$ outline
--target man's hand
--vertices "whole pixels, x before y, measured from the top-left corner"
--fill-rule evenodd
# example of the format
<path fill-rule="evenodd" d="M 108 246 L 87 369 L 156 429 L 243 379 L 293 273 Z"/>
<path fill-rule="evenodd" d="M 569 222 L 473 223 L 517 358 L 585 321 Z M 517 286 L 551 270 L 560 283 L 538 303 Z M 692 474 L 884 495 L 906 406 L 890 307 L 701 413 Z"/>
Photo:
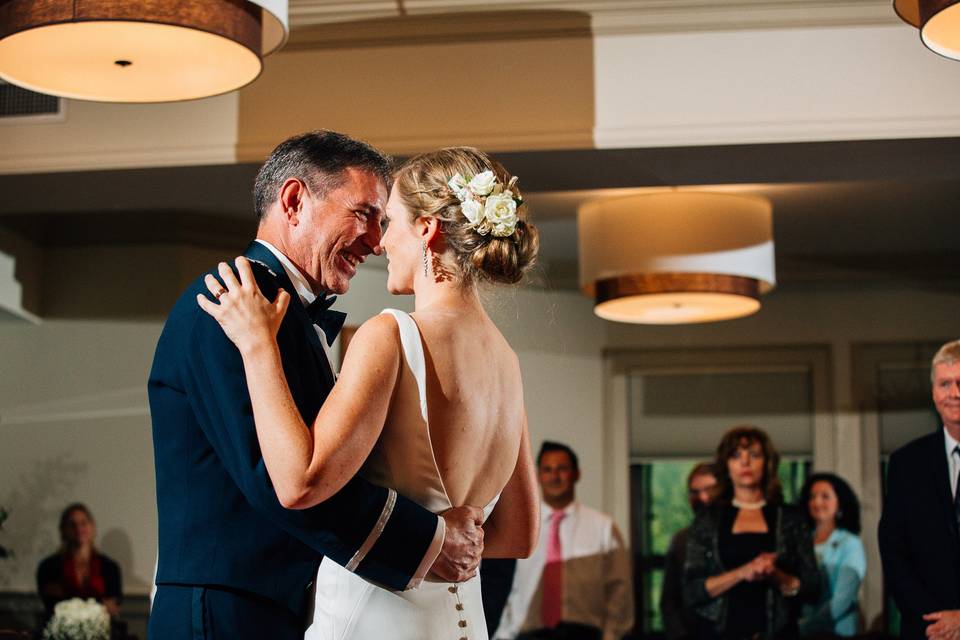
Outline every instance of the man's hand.
<path fill-rule="evenodd" d="M 923 619 L 928 622 L 933 623 L 927 626 L 926 631 L 926 636 L 932 640 L 956 640 L 960 639 L 960 610 L 945 610 L 924 615 Z"/>
<path fill-rule="evenodd" d="M 483 550 L 483 531 L 481 527 L 483 519 L 482 509 L 470 506 L 463 506 L 448 510 L 442 514 L 446 528 L 442 548 L 430 571 L 443 580 L 450 582 L 462 582 L 474 576 L 478 568 Z"/>

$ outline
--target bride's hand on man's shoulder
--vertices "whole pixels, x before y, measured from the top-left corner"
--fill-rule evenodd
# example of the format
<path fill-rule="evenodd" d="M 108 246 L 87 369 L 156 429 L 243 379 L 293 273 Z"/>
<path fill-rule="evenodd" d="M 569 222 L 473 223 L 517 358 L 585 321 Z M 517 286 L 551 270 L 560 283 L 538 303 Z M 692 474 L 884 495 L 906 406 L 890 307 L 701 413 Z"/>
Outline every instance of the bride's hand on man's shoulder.
<path fill-rule="evenodd" d="M 275 300 L 271 301 L 264 297 L 258 287 L 249 261 L 241 256 L 236 259 L 237 275 L 225 261 L 218 264 L 219 280 L 211 274 L 205 275 L 204 282 L 214 300 L 202 294 L 197 294 L 197 301 L 200 307 L 218 322 L 230 340 L 235 343 L 241 352 L 248 352 L 273 341 L 290 302 L 290 295 L 283 289 L 279 290 Z"/>

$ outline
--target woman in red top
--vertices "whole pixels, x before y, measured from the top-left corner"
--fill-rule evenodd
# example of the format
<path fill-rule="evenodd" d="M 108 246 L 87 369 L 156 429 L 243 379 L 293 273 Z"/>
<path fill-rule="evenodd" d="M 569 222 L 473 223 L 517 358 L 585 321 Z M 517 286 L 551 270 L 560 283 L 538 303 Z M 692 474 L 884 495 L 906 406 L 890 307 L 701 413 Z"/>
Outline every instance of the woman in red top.
<path fill-rule="evenodd" d="M 37 572 L 38 591 L 44 603 L 48 617 L 52 614 L 55 603 L 72 598 L 93 598 L 104 604 L 112 617 L 119 614 L 122 588 L 120 568 L 115 562 L 95 549 L 96 526 L 92 514 L 86 506 L 80 503 L 74 503 L 65 508 L 60 518 L 61 550 L 42 561 Z"/>

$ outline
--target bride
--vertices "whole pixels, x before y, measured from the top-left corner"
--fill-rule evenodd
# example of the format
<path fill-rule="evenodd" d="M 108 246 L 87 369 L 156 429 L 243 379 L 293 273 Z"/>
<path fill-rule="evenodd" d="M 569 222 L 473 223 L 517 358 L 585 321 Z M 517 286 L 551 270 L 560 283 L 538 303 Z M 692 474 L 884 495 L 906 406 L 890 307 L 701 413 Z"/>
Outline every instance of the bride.
<path fill-rule="evenodd" d="M 536 257 L 538 236 L 512 178 L 503 166 L 476 149 L 458 146 L 413 157 L 398 170 L 385 212 L 387 227 L 381 243 L 388 259 L 388 290 L 393 294 L 415 294 L 414 314 L 390 309 L 362 324 L 352 340 L 337 382 L 312 425 L 305 425 L 293 401 L 282 368 L 275 335 L 291 297 L 282 289 L 273 302 L 260 295 L 249 262 L 237 258 L 238 281 L 230 269 L 220 269 L 227 292 L 214 280 L 207 285 L 219 296 L 219 304 L 198 295 L 199 306 L 216 319 L 241 352 L 264 462 L 281 503 L 291 508 L 308 508 L 330 497 L 358 472 L 373 482 L 390 487 L 436 513 L 461 505 L 484 505 L 484 557 L 526 557 L 537 541 L 538 503 L 518 359 L 482 306 L 476 285 L 480 282 L 517 283 Z M 477 576 L 457 585 L 427 580 L 419 588 L 403 592 L 388 592 L 325 558 L 317 574 L 315 615 L 306 639 L 377 638 L 432 640 L 487 637 Z"/>

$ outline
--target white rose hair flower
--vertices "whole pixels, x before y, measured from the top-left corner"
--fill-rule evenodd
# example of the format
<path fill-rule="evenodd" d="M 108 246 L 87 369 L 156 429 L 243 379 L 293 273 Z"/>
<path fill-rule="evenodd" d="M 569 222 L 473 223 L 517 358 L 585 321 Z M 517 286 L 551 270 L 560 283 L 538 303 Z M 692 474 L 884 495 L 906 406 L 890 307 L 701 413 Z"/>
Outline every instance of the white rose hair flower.
<path fill-rule="evenodd" d="M 485 212 L 484 207 L 478 200 L 469 199 L 462 202 L 461 208 L 465 216 L 471 225 L 475 226 L 482 223 Z"/>
<path fill-rule="evenodd" d="M 487 197 L 484 207 L 484 213 L 487 220 L 493 227 L 491 233 L 497 237 L 505 237 L 510 235 L 514 232 L 518 219 L 517 212 L 517 204 L 514 199 L 511 191 L 507 190 L 499 194 L 494 194 Z"/>
<path fill-rule="evenodd" d="M 476 175 L 469 181 L 468 185 L 472 193 L 476 196 L 488 196 L 493 190 L 497 182 L 496 178 L 491 170 L 486 170 Z"/>
<path fill-rule="evenodd" d="M 467 196 L 466 190 L 467 182 L 460 173 L 456 173 L 447 183 L 452 192 L 463 202 Z"/>
<path fill-rule="evenodd" d="M 519 218 L 516 210 L 523 203 L 522 199 L 514 195 L 511 189 L 518 179 L 514 176 L 505 187 L 496 178 L 493 171 L 486 170 L 473 176 L 468 180 L 457 172 L 447 183 L 453 194 L 461 201 L 461 209 L 468 222 L 468 226 L 474 229 L 481 235 L 491 234 L 495 237 L 508 237 L 514 235 Z"/>

